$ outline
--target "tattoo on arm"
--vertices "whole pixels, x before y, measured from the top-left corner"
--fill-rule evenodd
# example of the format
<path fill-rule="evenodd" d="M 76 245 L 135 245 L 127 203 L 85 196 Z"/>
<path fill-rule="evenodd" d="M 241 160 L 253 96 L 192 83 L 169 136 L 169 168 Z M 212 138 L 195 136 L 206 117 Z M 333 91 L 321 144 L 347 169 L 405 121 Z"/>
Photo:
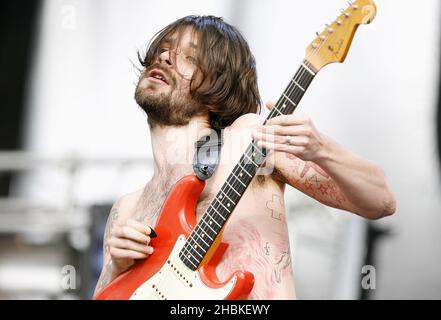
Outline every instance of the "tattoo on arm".
<path fill-rule="evenodd" d="M 119 216 L 119 202 L 117 201 L 113 206 L 109 214 L 104 233 L 103 240 L 103 263 L 107 261 L 104 266 L 100 276 L 95 290 L 95 294 L 105 287 L 111 280 L 112 268 L 112 262 L 110 256 L 110 250 L 107 241 L 113 228 L 115 222 Z"/>
<path fill-rule="evenodd" d="M 112 266 L 112 261 L 109 259 L 105 266 L 104 265 L 103 270 L 98 281 L 95 291 L 95 294 L 101 290 L 108 284 L 109 284 L 111 280 Z"/>
<path fill-rule="evenodd" d="M 103 252 L 106 256 L 107 255 L 111 252 L 109 252 L 109 248 L 107 244 L 108 237 L 109 237 L 114 225 L 115 221 L 118 219 L 119 215 L 119 202 L 115 203 L 111 210 L 107 221 L 105 230 L 103 238 Z"/>
<path fill-rule="evenodd" d="M 341 190 L 328 174 L 318 165 L 310 161 L 304 161 L 291 154 L 286 153 L 285 156 L 293 162 L 295 163 L 294 168 L 295 172 L 286 174 L 286 178 L 287 182 L 312 197 L 327 205 L 334 207 L 341 208 L 345 207 L 347 204 L 347 199 Z"/>

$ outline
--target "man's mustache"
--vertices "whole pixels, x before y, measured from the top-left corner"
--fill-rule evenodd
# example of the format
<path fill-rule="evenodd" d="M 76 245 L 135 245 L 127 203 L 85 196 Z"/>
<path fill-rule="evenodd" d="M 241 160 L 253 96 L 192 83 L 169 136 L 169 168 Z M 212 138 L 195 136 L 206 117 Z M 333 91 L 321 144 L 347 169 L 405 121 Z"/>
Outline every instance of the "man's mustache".
<path fill-rule="evenodd" d="M 175 80 L 175 79 L 167 68 L 164 68 L 161 64 L 157 63 L 154 63 L 145 69 L 144 73 L 144 77 L 148 75 L 151 70 L 155 69 L 159 70 L 163 72 L 169 84 L 173 84 L 174 85 L 176 81 Z"/>

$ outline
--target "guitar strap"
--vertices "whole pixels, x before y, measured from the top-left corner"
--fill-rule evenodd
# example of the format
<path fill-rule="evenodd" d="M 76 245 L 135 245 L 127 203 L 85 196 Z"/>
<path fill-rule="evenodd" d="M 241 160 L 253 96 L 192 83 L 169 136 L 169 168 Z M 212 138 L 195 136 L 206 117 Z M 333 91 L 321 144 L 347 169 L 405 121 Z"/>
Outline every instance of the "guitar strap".
<path fill-rule="evenodd" d="M 211 130 L 210 135 L 205 136 L 198 140 L 195 144 L 195 154 L 193 160 L 193 169 L 197 177 L 201 180 L 206 180 L 212 176 L 216 169 L 219 163 L 220 159 L 221 149 L 223 142 L 222 130 L 218 129 L 216 130 Z"/>

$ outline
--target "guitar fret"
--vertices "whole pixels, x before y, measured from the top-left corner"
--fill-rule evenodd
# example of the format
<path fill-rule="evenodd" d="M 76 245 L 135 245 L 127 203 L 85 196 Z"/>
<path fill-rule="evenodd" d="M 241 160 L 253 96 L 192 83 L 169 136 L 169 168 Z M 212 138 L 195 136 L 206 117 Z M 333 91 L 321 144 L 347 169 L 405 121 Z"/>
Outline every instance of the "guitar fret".
<path fill-rule="evenodd" d="M 247 173 L 250 178 L 254 178 L 253 177 L 246 169 L 242 167 L 241 163 L 239 162 L 238 164 L 241 169 Z"/>
<path fill-rule="evenodd" d="M 183 254 L 184 259 L 196 268 L 198 267 L 189 259 L 184 255 Z M 181 259 L 182 261 L 182 256 Z"/>
<path fill-rule="evenodd" d="M 221 215 L 223 214 L 220 214 L 211 204 L 207 210 L 211 208 L 212 209 L 225 221 L 227 220 Z"/>
<path fill-rule="evenodd" d="M 278 111 L 276 112 L 280 115 L 285 115 L 280 111 L 279 111 L 277 107 L 274 107 L 273 110 Z"/>
<path fill-rule="evenodd" d="M 194 260 L 198 261 L 198 259 L 196 259 L 186 247 L 185 245 L 183 248 L 184 249 L 187 251 L 188 255 L 192 257 Z M 186 257 L 189 259 L 189 258 L 187 255 Z M 187 260 L 190 261 L 191 263 L 191 260 Z"/>
<path fill-rule="evenodd" d="M 187 261 L 191 263 L 191 265 L 193 265 L 196 269 L 197 267 L 191 260 L 187 259 L 186 259 Z"/>
<path fill-rule="evenodd" d="M 218 228 L 222 228 L 222 227 L 212 216 L 208 214 L 208 215 L 211 219 L 211 221 L 213 221 L 220 227 Z"/>
<path fill-rule="evenodd" d="M 305 89 L 301 86 L 293 79 L 290 81 L 294 82 L 294 84 L 298 87 L 304 92 L 305 92 Z"/>
<path fill-rule="evenodd" d="M 303 63 L 301 63 L 301 65 L 304 69 L 308 71 L 308 73 L 309 73 L 313 76 L 315 76 L 315 73 L 307 66 Z"/>
<path fill-rule="evenodd" d="M 217 230 L 216 232 L 212 227 L 211 229 L 211 226 L 203 219 L 200 220 L 203 221 L 213 232 L 213 233 L 217 234 Z"/>
<path fill-rule="evenodd" d="M 203 254 L 202 256 L 197 250 L 194 249 L 197 249 L 193 247 L 195 246 L 191 246 L 191 247 L 192 252 L 196 252 L 200 257 L 201 258 L 203 258 Z M 199 245 L 196 241 L 197 246 L 198 245 L 197 247 L 199 247 Z M 187 251 L 190 251 L 188 248 Z M 194 242 L 194 239 L 190 239 L 193 240 Z"/>
<path fill-rule="evenodd" d="M 192 236 L 191 235 L 188 239 L 189 243 L 191 243 L 192 242 L 197 244 L 199 248 L 203 249 L 205 252 L 209 249 L 210 245 L 206 242 L 198 235 L 198 239 L 203 241 L 206 246 L 206 248 L 203 247 L 201 243 Z M 192 247 L 194 247 L 193 244 Z M 202 258 L 204 257 L 202 256 L 201 256 Z"/>
<path fill-rule="evenodd" d="M 195 234 L 196 236 L 206 244 L 209 249 L 210 245 L 206 242 L 205 241 L 201 236 L 196 233 Z"/>
<path fill-rule="evenodd" d="M 283 95 L 293 106 L 297 106 L 296 105 L 287 95 L 283 93 Z"/>
<path fill-rule="evenodd" d="M 237 205 L 236 204 L 222 189 L 220 190 L 230 201 L 231 203 L 232 201 L 233 205 Z"/>
<path fill-rule="evenodd" d="M 239 181 L 240 185 L 241 183 L 246 189 L 247 186 L 233 173 L 230 175 L 233 177 L 238 181 Z"/>
<path fill-rule="evenodd" d="M 297 72 L 302 74 L 297 78 L 296 79 L 299 84 L 305 89 L 308 88 L 309 85 L 314 77 L 315 76 L 310 75 L 309 73 L 303 72 L 303 69 L 302 72 Z"/>
<path fill-rule="evenodd" d="M 248 156 L 246 152 L 243 154 L 257 167 L 259 167 L 259 165 L 258 165 Z"/>
<path fill-rule="evenodd" d="M 206 231 L 205 233 L 205 231 L 199 224 L 198 226 L 201 231 L 202 229 L 202 233 L 203 231 L 211 241 L 215 240 L 212 238 L 211 237 Z"/>
<path fill-rule="evenodd" d="M 239 193 L 232 187 L 228 181 L 228 178 L 225 183 L 228 184 L 228 185 L 240 198 L 241 194 Z"/>
<path fill-rule="evenodd" d="M 265 156 L 262 152 L 260 148 L 252 142 L 251 141 L 251 145 L 255 151 L 256 149 L 260 154 L 261 156 Z"/>
<path fill-rule="evenodd" d="M 223 207 L 224 207 L 227 212 L 230 213 L 231 213 L 227 207 L 225 207 L 225 206 L 220 200 L 216 199 L 216 201 L 220 203 L 222 206 Z"/>
<path fill-rule="evenodd" d="M 306 90 L 306 89 L 309 85 L 311 76 L 308 75 L 304 75 L 302 76 L 298 79 L 297 80 L 297 81 L 302 87 L 303 88 Z"/>

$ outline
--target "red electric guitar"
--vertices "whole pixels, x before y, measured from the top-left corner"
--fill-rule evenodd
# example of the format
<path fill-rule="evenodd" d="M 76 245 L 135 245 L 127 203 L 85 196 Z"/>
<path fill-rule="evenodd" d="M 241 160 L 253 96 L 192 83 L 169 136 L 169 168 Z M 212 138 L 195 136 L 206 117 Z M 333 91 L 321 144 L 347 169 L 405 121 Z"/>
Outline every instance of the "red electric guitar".
<path fill-rule="evenodd" d="M 133 267 L 119 276 L 96 295 L 96 299 L 226 299 L 245 299 L 252 290 L 254 283 L 253 273 L 241 270 L 234 272 L 226 282 L 219 281 L 216 275 L 216 267 L 228 245 L 222 241 L 222 231 L 228 219 L 266 157 L 266 151 L 258 147 L 252 141 L 207 209 L 199 222 L 196 221 L 195 209 L 200 195 L 206 183 L 195 176 L 187 176 L 178 181 L 169 194 L 162 207 L 155 229 L 158 236 L 152 240 L 151 244 L 155 249 L 155 253 L 146 259 L 138 261 Z M 370 23 L 375 16 L 376 8 L 373 0 L 358 0 L 353 3 L 331 24 L 307 47 L 305 59 L 270 113 L 267 120 L 277 116 L 289 114 L 293 112 L 316 74 L 321 68 L 330 63 L 344 61 L 358 25 Z"/>

